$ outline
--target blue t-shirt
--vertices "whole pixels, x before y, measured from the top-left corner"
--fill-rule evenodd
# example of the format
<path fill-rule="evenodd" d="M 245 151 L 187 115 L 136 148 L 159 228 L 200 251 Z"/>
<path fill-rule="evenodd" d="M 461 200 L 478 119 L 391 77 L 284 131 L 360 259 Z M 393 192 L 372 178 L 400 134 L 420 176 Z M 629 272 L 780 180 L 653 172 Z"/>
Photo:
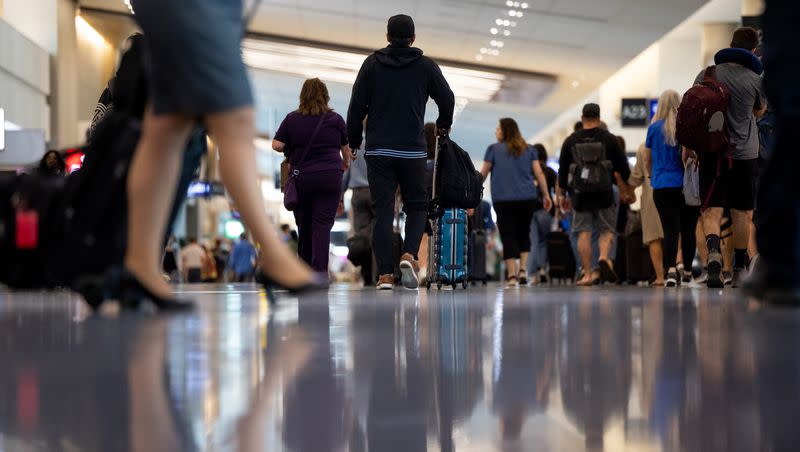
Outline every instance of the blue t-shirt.
<path fill-rule="evenodd" d="M 491 191 L 493 202 L 532 200 L 537 199 L 537 190 L 534 184 L 534 177 L 532 167 L 533 163 L 537 158 L 537 154 L 531 147 L 527 147 L 519 158 L 515 157 L 509 152 L 505 143 L 496 143 L 488 147 L 484 160 L 492 164 Z"/>
<path fill-rule="evenodd" d="M 683 187 L 684 168 L 681 155 L 680 146 L 671 146 L 666 143 L 664 132 L 664 121 L 660 120 L 654 122 L 649 126 L 646 139 L 645 146 L 651 150 L 652 169 L 651 178 L 651 184 L 654 189 L 673 188 Z"/>

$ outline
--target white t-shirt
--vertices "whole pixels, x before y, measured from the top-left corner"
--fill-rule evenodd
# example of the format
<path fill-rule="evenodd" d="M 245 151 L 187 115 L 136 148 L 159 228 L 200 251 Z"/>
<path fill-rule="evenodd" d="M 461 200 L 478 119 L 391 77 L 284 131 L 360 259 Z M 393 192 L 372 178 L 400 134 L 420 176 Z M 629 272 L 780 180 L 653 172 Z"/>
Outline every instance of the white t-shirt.
<path fill-rule="evenodd" d="M 206 256 L 205 251 L 197 244 L 188 244 L 181 252 L 181 259 L 184 269 L 198 269 L 202 268 L 203 261 Z"/>

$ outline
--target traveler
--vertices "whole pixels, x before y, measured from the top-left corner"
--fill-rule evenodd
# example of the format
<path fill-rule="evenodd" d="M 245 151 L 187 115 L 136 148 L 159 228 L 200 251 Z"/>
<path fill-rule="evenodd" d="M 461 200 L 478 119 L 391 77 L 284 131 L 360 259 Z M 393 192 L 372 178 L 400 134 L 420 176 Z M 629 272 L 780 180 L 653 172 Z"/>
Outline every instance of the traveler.
<path fill-rule="evenodd" d="M 159 270 L 163 239 L 183 151 L 196 120 L 203 119 L 220 149 L 220 167 L 223 180 L 245 222 L 265 251 L 260 258 L 266 289 L 279 285 L 296 292 L 325 287 L 328 279 L 317 276 L 282 244 L 264 209 L 264 203 L 256 170 L 254 141 L 255 133 L 253 99 L 241 53 L 243 0 L 192 0 L 180 2 L 165 2 L 158 0 L 133 0 L 136 21 L 144 32 L 148 59 L 148 75 L 151 98 L 143 120 L 142 135 L 128 174 L 129 232 L 121 299 L 123 306 L 136 306 L 147 299 L 162 309 L 191 309 L 191 304 L 174 299 Z"/>
<path fill-rule="evenodd" d="M 701 152 L 697 154 L 699 164 L 701 193 L 705 208 L 702 215 L 709 253 L 707 286 L 711 288 L 723 288 L 720 228 L 724 208 L 730 208 L 733 222 L 733 239 L 734 255 L 732 285 L 738 287 L 746 262 L 750 228 L 755 202 L 755 186 L 758 173 L 759 139 L 757 119 L 765 113 L 767 106 L 760 77 L 763 67 L 754 53 L 759 44 L 758 32 L 750 27 L 738 28 L 734 33 L 730 48 L 722 50 L 715 55 L 716 68 L 715 73 L 717 80 L 728 88 L 731 94 L 726 117 L 726 128 L 731 150 L 723 155 Z M 683 160 L 696 156 L 692 150 L 685 150 Z M 700 84 L 704 77 L 704 71 L 697 76 L 695 85 Z"/>
<path fill-rule="evenodd" d="M 452 124 L 455 101 L 454 95 L 437 64 L 431 59 L 423 55 L 420 49 L 411 47 L 415 40 L 415 27 L 411 16 L 397 15 L 389 19 L 387 29 L 388 47 L 375 52 L 364 61 L 353 87 L 347 122 L 349 143 L 354 150 L 362 146 L 363 121 L 368 116 L 365 151 L 371 196 L 376 217 L 372 241 L 379 274 L 378 289 L 384 290 L 393 288 L 392 239 L 395 193 L 399 185 L 406 215 L 405 238 L 400 265 L 403 286 L 410 289 L 418 288 L 418 250 L 425 227 L 428 205 L 426 200 L 425 173 L 427 147 L 423 131 L 425 107 L 429 97 L 436 102 L 440 114 L 436 122 L 439 133 L 447 133 Z"/>
<path fill-rule="evenodd" d="M 216 282 L 217 276 L 216 264 L 212 253 L 204 243 L 201 247 L 205 254 L 205 258 L 203 261 L 201 277 L 203 283 L 212 283 Z"/>
<path fill-rule="evenodd" d="M 364 150 L 357 150 L 354 154 L 350 166 L 344 173 L 342 184 L 342 198 L 337 213 L 344 214 L 344 204 L 343 197 L 347 189 L 351 190 L 350 206 L 351 212 L 351 226 L 353 235 L 348 243 L 348 247 L 354 251 L 356 255 L 363 256 L 362 260 L 356 260 L 360 265 L 362 279 L 364 286 L 373 286 L 377 280 L 375 259 L 372 250 L 372 230 L 375 217 L 373 209 L 368 180 L 367 164 Z M 360 251 L 355 249 L 360 246 Z"/>
<path fill-rule="evenodd" d="M 250 282 L 253 277 L 258 257 L 257 251 L 253 245 L 248 239 L 244 232 L 240 237 L 239 241 L 235 244 L 230 254 L 228 264 L 231 270 L 233 278 L 233 282 Z"/>
<path fill-rule="evenodd" d="M 436 124 L 427 122 L 424 126 L 424 132 L 427 146 L 426 169 L 425 177 L 426 183 L 426 199 L 429 204 L 433 195 L 433 175 L 435 163 L 436 151 Z M 430 221 L 426 221 L 426 225 L 424 234 L 420 244 L 419 256 L 420 274 L 420 280 L 425 281 L 428 274 L 428 267 L 429 255 L 428 250 L 430 237 L 433 233 Z"/>
<path fill-rule="evenodd" d="M 299 234 L 298 254 L 315 272 L 327 274 L 330 254 L 330 235 L 335 219 L 340 198 L 343 171 L 349 164 L 351 155 L 346 136 L 346 126 L 343 118 L 329 107 L 329 94 L 326 85 L 317 78 L 305 80 L 301 91 L 299 109 L 286 116 L 277 131 L 272 144 L 274 150 L 285 153 L 291 164 L 291 171 L 296 174 L 296 184 L 299 203 L 293 211 Z"/>
<path fill-rule="evenodd" d="M 64 159 L 58 151 L 50 150 L 42 158 L 37 168 L 37 174 L 46 177 L 64 177 L 66 173 L 66 164 Z"/>
<path fill-rule="evenodd" d="M 529 260 L 524 263 L 527 267 L 530 278 L 530 284 L 544 283 L 548 282 L 547 269 L 548 258 L 547 249 L 547 236 L 551 229 L 553 219 L 555 215 L 555 206 L 545 210 L 543 200 L 546 194 L 552 197 L 557 183 L 557 173 L 547 165 L 548 153 L 542 144 L 538 143 L 533 145 L 539 164 L 545 176 L 549 193 L 544 193 L 543 188 L 537 183 L 539 194 L 536 203 L 536 209 L 531 220 L 530 234 L 531 246 Z"/>
<path fill-rule="evenodd" d="M 678 260 L 679 242 L 681 245 L 683 262 L 692 263 L 696 253 L 695 230 L 701 207 L 687 206 L 683 193 L 684 177 L 684 168 L 681 149 L 676 138 L 676 124 L 677 110 L 682 97 L 674 90 L 666 90 L 659 98 L 657 111 L 648 129 L 644 153 L 645 164 L 651 175 L 651 184 L 653 188 L 653 197 L 662 225 L 664 237 L 663 241 L 664 269 L 666 269 L 666 287 L 675 287 L 682 282 L 683 276 L 678 271 Z"/>
<path fill-rule="evenodd" d="M 503 257 L 505 261 L 508 287 L 512 288 L 528 284 L 527 265 L 531 248 L 530 228 L 534 212 L 537 206 L 537 200 L 541 196 L 544 209 L 549 210 L 553 207 L 548 185 L 536 150 L 525 142 L 515 120 L 508 118 L 501 118 L 496 130 L 497 143 L 489 146 L 486 152 L 481 173 L 485 180 L 491 172 L 491 187 L 492 199 L 497 218 L 497 223 L 503 247 Z M 539 190 L 534 182 L 534 175 L 538 184 Z"/>
<path fill-rule="evenodd" d="M 572 230 L 578 235 L 578 253 L 584 269 L 584 274 L 577 284 L 581 286 L 593 285 L 591 270 L 592 257 L 591 240 L 592 230 L 596 228 L 600 231 L 598 264 L 600 270 L 601 282 L 617 282 L 618 278 L 610 258 L 611 249 L 614 239 L 617 217 L 613 186 L 615 179 L 619 187 L 621 198 L 629 202 L 636 197 L 627 183 L 630 174 L 630 167 L 616 137 L 601 127 L 599 105 L 591 103 L 583 106 L 582 117 L 583 129 L 570 135 L 562 145 L 559 163 L 559 181 L 557 193 L 564 211 L 573 210 Z"/>
<path fill-rule="evenodd" d="M 184 273 L 184 280 L 189 283 L 198 283 L 202 282 L 202 270 L 204 263 L 207 258 L 205 250 L 197 243 L 197 239 L 192 237 L 187 241 L 189 242 L 181 251 L 181 267 Z"/>
<path fill-rule="evenodd" d="M 168 277 L 169 281 L 174 283 L 181 281 L 181 275 L 178 256 L 178 244 L 175 236 L 171 235 L 165 248 L 162 260 L 162 269 L 164 274 Z"/>
<path fill-rule="evenodd" d="M 630 185 L 634 187 L 641 186 L 640 207 L 643 237 L 643 244 L 648 247 L 650 257 L 657 277 L 650 286 L 659 287 L 665 285 L 664 263 L 662 243 L 663 239 L 663 231 L 660 217 L 653 198 L 653 189 L 651 185 L 651 175 L 650 170 L 645 164 L 644 150 L 646 146 L 643 144 L 636 153 L 636 163 L 629 180 Z M 627 242 L 625 246 L 638 246 L 638 244 Z"/>

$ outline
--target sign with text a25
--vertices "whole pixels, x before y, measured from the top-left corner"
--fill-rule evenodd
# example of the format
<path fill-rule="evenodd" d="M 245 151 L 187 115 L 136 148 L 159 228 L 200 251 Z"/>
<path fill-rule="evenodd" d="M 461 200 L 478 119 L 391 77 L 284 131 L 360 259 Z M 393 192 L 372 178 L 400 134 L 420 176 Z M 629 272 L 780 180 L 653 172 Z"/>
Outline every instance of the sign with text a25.
<path fill-rule="evenodd" d="M 650 115 L 650 107 L 649 100 L 645 98 L 630 98 L 626 99 L 622 99 L 621 120 L 623 127 L 645 127 L 649 125 Z"/>

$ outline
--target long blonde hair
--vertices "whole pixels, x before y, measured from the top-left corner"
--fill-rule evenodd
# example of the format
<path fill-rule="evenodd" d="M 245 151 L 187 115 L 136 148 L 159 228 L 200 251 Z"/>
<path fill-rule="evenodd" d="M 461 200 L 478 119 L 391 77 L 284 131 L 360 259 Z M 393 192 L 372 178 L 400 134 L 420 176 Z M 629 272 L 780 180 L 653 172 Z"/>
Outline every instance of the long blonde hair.
<path fill-rule="evenodd" d="M 664 123 L 663 130 L 665 138 L 665 142 L 670 146 L 677 146 L 676 131 L 676 125 L 677 111 L 681 101 L 681 95 L 673 90 L 665 90 L 659 98 L 657 110 L 652 120 L 652 123 L 663 119 Z"/>

